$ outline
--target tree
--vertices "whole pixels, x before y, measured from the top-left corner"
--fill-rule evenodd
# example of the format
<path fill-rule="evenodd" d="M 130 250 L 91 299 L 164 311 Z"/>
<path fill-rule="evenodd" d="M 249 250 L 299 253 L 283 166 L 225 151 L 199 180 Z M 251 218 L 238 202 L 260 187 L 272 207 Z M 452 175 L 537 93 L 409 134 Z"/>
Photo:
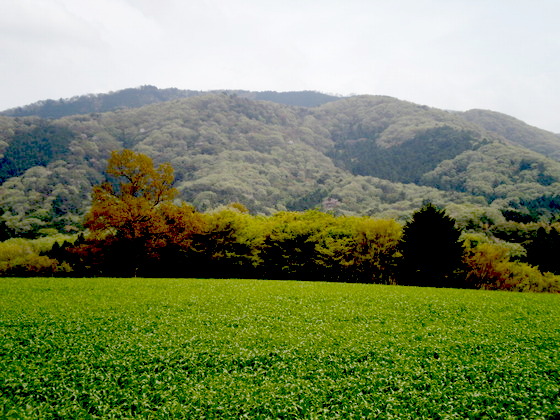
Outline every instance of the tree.
<path fill-rule="evenodd" d="M 316 210 L 303 213 L 293 212 L 278 212 L 270 218 L 262 237 L 259 248 L 260 268 L 262 277 L 270 279 L 313 279 L 314 275 L 315 235 L 319 232 L 320 226 L 319 218 L 322 216 Z"/>
<path fill-rule="evenodd" d="M 158 209 L 162 204 L 173 199 L 177 191 L 172 187 L 173 179 L 173 168 L 168 164 L 162 164 L 156 169 L 151 158 L 145 155 L 127 149 L 112 152 L 106 172 L 108 176 L 112 177 L 113 182 L 107 181 L 93 188 L 91 210 L 86 216 L 85 225 L 92 233 L 104 235 L 108 233 L 120 238 L 132 239 L 145 239 L 158 233 L 162 227 Z"/>
<path fill-rule="evenodd" d="M 400 283 L 410 285 L 444 287 L 457 287 L 458 283 L 457 273 L 462 267 L 463 248 L 459 239 L 461 232 L 455 225 L 455 220 L 448 216 L 444 211 L 431 204 L 427 204 L 414 213 L 411 220 L 407 222 L 403 229 L 403 236 L 401 245 L 402 259 Z"/>
<path fill-rule="evenodd" d="M 505 290 L 558 293 L 560 284 L 559 277 L 549 272 L 542 274 L 539 269 L 524 262 L 516 261 L 512 259 L 525 254 L 522 245 L 493 240 L 481 234 L 470 234 L 466 236 L 465 244 L 466 284 L 472 287 L 491 290 Z"/>
<path fill-rule="evenodd" d="M 191 275 L 209 277 L 251 277 L 255 275 L 254 268 L 258 261 L 255 239 L 260 236 L 262 222 L 260 218 L 251 216 L 246 207 L 239 203 L 233 203 L 217 211 L 203 214 L 204 224 L 204 230 L 200 235 L 195 235 L 191 255 Z"/>
<path fill-rule="evenodd" d="M 96 250 L 102 254 L 100 258 L 93 258 L 94 263 L 104 267 L 100 270 L 107 274 L 129 275 L 158 273 L 158 262 L 165 247 L 185 248 L 190 245 L 189 238 L 201 229 L 202 220 L 192 207 L 185 204 L 178 206 L 171 202 L 177 191 L 172 187 L 173 179 L 173 168 L 167 163 L 155 168 L 152 159 L 145 155 L 126 150 L 112 152 L 106 172 L 111 179 L 93 188 L 91 210 L 86 216 L 85 225 L 90 231 L 89 242 L 84 246 L 90 251 Z"/>
<path fill-rule="evenodd" d="M 316 248 L 318 252 L 316 263 L 320 268 L 323 279 L 333 281 L 376 283 L 392 284 L 395 279 L 394 273 L 399 254 L 397 248 L 402 232 L 402 226 L 394 220 L 375 219 L 367 217 L 335 217 L 329 215 L 331 220 L 325 219 L 320 235 L 318 235 Z"/>
<path fill-rule="evenodd" d="M 527 261 L 531 264 L 537 265 L 542 272 L 551 272 L 556 274 L 560 274 L 560 262 L 558 256 L 558 251 L 560 248 L 560 231 L 552 226 L 547 229 L 541 225 L 534 235 L 534 237 L 527 246 Z"/>

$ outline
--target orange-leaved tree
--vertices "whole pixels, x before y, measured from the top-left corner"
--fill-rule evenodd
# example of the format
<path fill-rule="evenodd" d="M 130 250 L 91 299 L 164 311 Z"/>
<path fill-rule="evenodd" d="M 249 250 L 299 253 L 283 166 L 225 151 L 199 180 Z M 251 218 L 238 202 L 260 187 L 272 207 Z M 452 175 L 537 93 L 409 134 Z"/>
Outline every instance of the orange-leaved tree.
<path fill-rule="evenodd" d="M 86 216 L 85 225 L 94 236 L 110 234 L 119 238 L 136 239 L 160 233 L 163 227 L 159 209 L 163 203 L 168 202 L 176 196 L 176 190 L 172 187 L 173 179 L 173 168 L 168 164 L 163 164 L 155 168 L 151 157 L 127 149 L 112 152 L 106 172 L 113 182 L 107 181 L 93 188 L 91 210 Z"/>
<path fill-rule="evenodd" d="M 104 260 L 100 265 L 109 266 L 107 272 L 118 272 L 122 274 L 135 275 L 149 264 L 153 265 L 158 260 L 163 249 L 171 244 L 184 248 L 189 246 L 192 235 L 202 230 L 202 217 L 186 204 L 176 205 L 172 201 L 178 192 L 172 187 L 174 179 L 171 164 L 162 164 L 155 168 L 151 157 L 127 149 L 112 152 L 106 172 L 108 176 L 107 181 L 93 188 L 92 197 L 92 206 L 85 219 L 85 226 L 89 229 L 91 242 L 96 244 L 96 248 L 105 248 L 103 255 Z"/>

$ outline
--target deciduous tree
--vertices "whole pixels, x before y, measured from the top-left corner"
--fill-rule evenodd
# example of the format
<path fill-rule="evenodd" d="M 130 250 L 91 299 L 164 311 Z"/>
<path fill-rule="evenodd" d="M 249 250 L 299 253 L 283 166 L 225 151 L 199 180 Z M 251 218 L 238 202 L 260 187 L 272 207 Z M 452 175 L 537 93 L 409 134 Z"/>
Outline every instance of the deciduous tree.
<path fill-rule="evenodd" d="M 173 199 L 177 191 L 172 187 L 173 179 L 173 168 L 168 164 L 162 164 L 156 169 L 151 158 L 140 153 L 125 149 L 126 150 L 112 152 L 106 172 L 111 179 L 93 188 L 91 210 L 86 216 L 85 226 L 94 234 L 99 235 L 112 234 L 116 237 L 130 239 L 147 239 L 161 232 L 162 224 L 160 208 L 162 204 Z"/>
<path fill-rule="evenodd" d="M 108 272 L 124 275 L 148 274 L 154 268 L 165 248 L 170 246 L 186 248 L 190 245 L 189 238 L 201 228 L 202 219 L 191 207 L 185 204 L 178 206 L 171 201 L 177 195 L 173 185 L 173 168 L 168 164 L 162 164 L 155 168 L 152 159 L 145 155 L 127 149 L 113 152 L 108 162 L 107 173 L 109 180 L 94 188 L 92 195 L 92 208 L 86 216 L 85 225 L 90 231 L 90 243 L 93 249 L 101 249 L 105 255 L 101 262 Z"/>

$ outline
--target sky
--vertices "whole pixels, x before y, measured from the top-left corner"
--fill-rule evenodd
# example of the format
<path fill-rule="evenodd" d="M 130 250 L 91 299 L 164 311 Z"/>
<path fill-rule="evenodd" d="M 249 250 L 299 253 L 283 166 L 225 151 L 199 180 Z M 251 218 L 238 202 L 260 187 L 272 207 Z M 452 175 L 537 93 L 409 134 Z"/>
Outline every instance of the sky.
<path fill-rule="evenodd" d="M 487 109 L 508 114 L 540 128 L 560 134 L 560 0 L 0 0 L 0 110 L 28 104 L 39 100 L 66 98 L 89 93 L 104 93 L 142 85 L 197 90 L 235 89 L 288 91 L 311 90 L 343 96 L 357 94 L 386 95 L 428 106 L 450 110 Z"/>

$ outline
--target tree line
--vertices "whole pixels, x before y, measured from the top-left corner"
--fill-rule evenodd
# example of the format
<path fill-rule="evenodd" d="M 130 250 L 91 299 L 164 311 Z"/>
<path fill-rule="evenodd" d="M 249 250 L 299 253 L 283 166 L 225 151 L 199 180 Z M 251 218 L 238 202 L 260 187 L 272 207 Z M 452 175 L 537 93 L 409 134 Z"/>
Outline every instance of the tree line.
<path fill-rule="evenodd" d="M 542 266 L 547 273 L 522 260 L 528 253 L 521 247 L 478 233 L 464 233 L 445 211 L 429 203 L 418 209 L 404 225 L 393 219 L 379 219 L 362 216 L 341 216 L 315 210 L 300 212 L 283 211 L 270 216 L 250 214 L 242 204 L 234 203 L 211 212 L 202 213 L 186 203 L 177 201 L 172 167 L 168 163 L 155 167 L 149 156 L 126 149 L 113 152 L 107 166 L 107 181 L 95 186 L 92 192 L 92 205 L 84 220 L 87 233 L 72 237 L 56 236 L 48 246 L 46 239 L 36 240 L 11 239 L 0 244 L 0 272 L 4 275 L 36 275 L 182 277 L 227 277 L 335 281 L 446 287 L 501 289 L 525 291 L 560 291 L 560 268 L 547 260 Z M 543 258 L 550 246 L 560 241 L 558 230 L 540 228 L 531 253 Z"/>

